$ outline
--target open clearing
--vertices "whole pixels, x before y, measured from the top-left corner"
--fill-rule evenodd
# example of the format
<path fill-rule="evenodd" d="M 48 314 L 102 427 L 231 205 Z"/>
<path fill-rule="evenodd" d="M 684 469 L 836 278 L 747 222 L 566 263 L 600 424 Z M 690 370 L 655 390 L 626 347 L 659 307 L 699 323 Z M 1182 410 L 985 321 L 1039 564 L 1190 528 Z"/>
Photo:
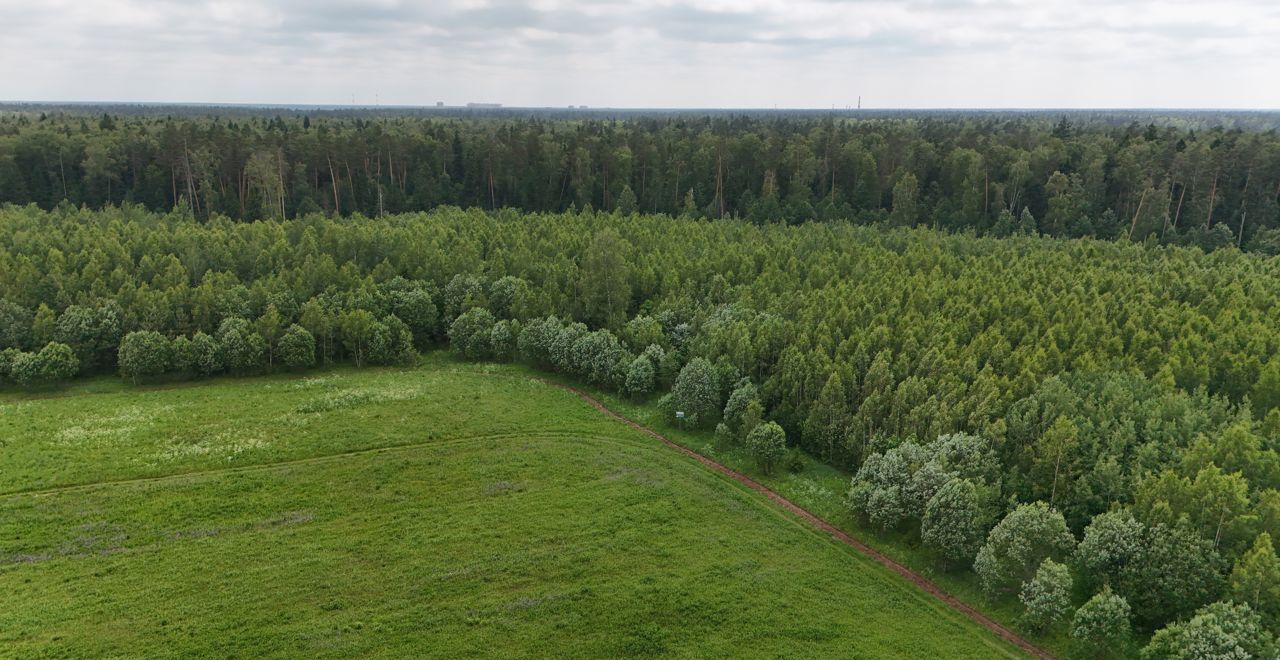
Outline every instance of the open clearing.
<path fill-rule="evenodd" d="M 331 371 L 305 378 L 286 376 L 131 389 L 107 380 L 82 382 L 64 393 L 38 398 L 0 394 L 0 653 L 24 656 L 140 655 L 161 652 L 176 656 L 504 656 L 1019 657 L 1019 652 L 958 613 L 762 497 L 605 415 L 566 391 L 532 380 L 514 368 L 460 365 L 433 358 L 419 370 Z"/>

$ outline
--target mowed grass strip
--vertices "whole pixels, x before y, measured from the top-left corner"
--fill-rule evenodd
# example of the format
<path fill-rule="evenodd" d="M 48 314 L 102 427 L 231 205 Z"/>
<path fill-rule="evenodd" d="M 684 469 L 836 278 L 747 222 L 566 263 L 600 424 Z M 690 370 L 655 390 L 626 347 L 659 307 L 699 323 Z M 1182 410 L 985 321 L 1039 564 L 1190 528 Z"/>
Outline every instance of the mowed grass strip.
<path fill-rule="evenodd" d="M 488 410 L 548 406 L 501 423 L 477 414 L 470 426 L 440 432 L 441 440 L 398 450 L 304 460 L 255 469 L 210 471 L 163 479 L 0 497 L 0 654 L 27 657 L 139 656 L 346 657 L 357 655 L 456 657 L 580 657 L 669 655 L 679 657 L 1017 657 L 1017 652 L 953 611 L 741 487 L 593 410 L 572 396 L 526 379 L 494 377 L 452 367 L 381 373 L 394 379 L 430 381 Z M 368 433 L 391 438 L 401 416 L 369 416 L 354 406 L 326 413 L 336 425 L 379 424 Z M 122 406 L 159 405 L 191 388 L 169 388 L 119 400 Z M 584 426 L 580 433 L 538 431 L 558 419 Z M 71 410 L 81 397 L 109 414 L 99 395 L 58 397 Z M 433 413 L 402 413 L 420 424 L 441 424 Z M 290 397 L 288 387 L 255 391 L 261 398 Z M 213 383 L 195 388 L 255 388 L 245 381 Z M 364 372 L 333 376 L 366 384 Z M 262 400 L 260 408 L 285 409 L 288 405 Z M 512 424 L 534 426 L 526 434 L 512 433 Z"/>

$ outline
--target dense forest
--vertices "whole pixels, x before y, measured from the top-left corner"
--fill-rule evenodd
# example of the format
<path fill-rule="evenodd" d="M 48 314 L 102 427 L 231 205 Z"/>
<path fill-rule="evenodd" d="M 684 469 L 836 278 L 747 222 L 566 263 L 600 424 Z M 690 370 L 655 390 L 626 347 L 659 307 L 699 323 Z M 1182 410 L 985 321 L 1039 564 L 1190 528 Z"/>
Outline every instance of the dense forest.
<path fill-rule="evenodd" d="M 97 116 L 73 109 L 18 107 L 0 114 L 0 201 L 51 209 L 62 201 L 94 208 L 137 203 L 160 213 L 182 206 L 202 221 L 218 216 L 244 220 L 295 217 L 311 213 L 384 215 L 449 206 L 555 213 L 586 208 L 709 218 L 742 218 L 757 224 L 841 221 L 960 230 L 995 236 L 1035 233 L 1055 236 L 1121 238 L 1280 252 L 1280 142 L 1273 116 L 1263 113 L 1184 113 L 1161 117 L 1129 113 L 739 113 L 683 114 L 504 112 L 479 113 L 288 111 L 272 116 L 240 109 L 174 108 L 155 110 L 107 108 Z"/>
<path fill-rule="evenodd" d="M 847 504 L 863 525 L 902 533 L 946 569 L 969 574 L 993 599 L 1021 601 L 1028 630 L 1067 628 L 1083 647 L 1122 654 L 1132 629 L 1150 657 L 1171 657 L 1193 644 L 1243 649 L 1244 657 L 1268 657 L 1280 623 L 1280 358 L 1280 262 L 1262 254 L 1132 242 L 1016 236 L 1001 238 L 839 222 L 780 223 L 728 218 L 710 221 L 622 212 L 531 213 L 452 208 L 371 218 L 310 213 L 283 218 L 240 223 L 222 214 L 240 203 L 213 178 L 195 184 L 177 164 L 140 159 L 141 178 L 115 181 L 110 198 L 168 206 L 170 185 L 192 186 L 178 209 L 158 214 L 137 205 L 95 211 L 67 205 L 7 207 L 0 220 L 0 378 L 36 388 L 82 373 L 118 371 L 132 379 L 296 369 L 334 360 L 393 365 L 446 342 L 467 358 L 524 362 L 686 413 L 681 421 L 758 452 L 763 470 L 775 469 L 785 442 L 853 474 Z M 1066 131 L 1024 154 L 1040 175 L 1070 162 L 1041 163 L 1034 154 L 1097 143 L 1153 157 L 1165 144 L 1175 162 L 1205 146 L 1207 178 L 1187 178 L 1183 212 L 1230 231 L 1241 208 L 1265 226 L 1261 180 L 1274 187 L 1276 174 L 1244 170 L 1227 153 L 1276 154 L 1270 136 L 1226 134 L 1207 136 Z M 489 169 L 466 144 L 486 133 L 435 123 L 446 167 L 460 176 L 428 177 L 473 203 L 475 167 L 505 195 L 517 195 L 525 169 Z M 920 213 L 983 211 L 985 197 L 947 192 L 947 172 L 982 173 L 983 167 L 950 168 L 962 152 L 917 137 L 906 140 L 931 156 Z M 567 194 L 566 205 L 670 209 L 657 200 L 680 193 L 681 187 L 641 174 L 635 205 L 609 203 L 604 171 L 633 183 L 646 164 L 622 174 L 593 160 L 588 187 Z M 796 181 L 787 152 L 821 170 L 824 135 L 842 135 L 862 149 L 872 127 L 816 123 L 781 140 L 792 145 L 761 180 Z M 692 127 L 541 126 L 495 123 L 510 135 L 654 137 Z M 1147 194 L 1120 185 L 1120 164 L 1100 184 L 1101 205 L 1161 206 L 1183 190 L 1141 177 Z M 868 175 L 837 193 L 846 205 L 861 180 L 879 197 L 890 180 L 870 173 L 914 167 L 909 149 L 861 152 Z M 247 139 L 305 140 L 325 153 L 320 129 L 267 123 L 233 130 Z M 148 129 L 117 124 L 63 132 L 27 126 L 10 139 L 76 140 Z M 992 199 L 1035 210 L 1046 193 L 1030 176 L 1020 192 L 994 181 Z M 383 193 L 424 171 L 383 153 Z M 831 197 L 807 171 L 783 206 Z M 357 171 L 379 165 L 361 159 L 341 185 L 340 200 L 358 200 Z M 705 141 L 687 136 L 692 154 L 716 155 L 716 134 L 708 124 Z M 1017 141 L 1011 131 L 988 138 L 950 126 L 947 140 Z M 1061 174 L 1074 205 L 1089 167 Z M 346 125 L 349 147 L 389 127 Z M 902 138 L 930 126 L 889 123 L 875 129 Z M 232 131 L 213 122 L 158 131 Z M 328 196 L 309 184 L 288 188 L 289 194 Z M 131 196 L 152 184 L 160 178 L 154 201 Z M 1013 147 L 984 144 L 985 152 L 1015 154 Z M 56 169 L 35 180 L 60 185 Z"/>

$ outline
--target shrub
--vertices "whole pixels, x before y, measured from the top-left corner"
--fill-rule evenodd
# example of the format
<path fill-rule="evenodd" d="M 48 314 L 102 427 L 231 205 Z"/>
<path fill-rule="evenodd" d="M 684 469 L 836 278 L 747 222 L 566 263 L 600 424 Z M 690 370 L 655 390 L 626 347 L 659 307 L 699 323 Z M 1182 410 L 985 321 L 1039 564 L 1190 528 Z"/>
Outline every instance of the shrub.
<path fill-rule="evenodd" d="M 266 342 L 256 331 L 249 321 L 242 318 L 233 317 L 224 320 L 218 329 L 217 337 L 222 364 L 232 373 L 246 373 L 259 369 L 263 366 L 266 349 Z"/>
<path fill-rule="evenodd" d="M 719 390 L 716 373 L 710 362 L 702 358 L 695 358 L 681 370 L 673 388 L 671 404 L 675 406 L 675 410 L 685 412 L 687 427 L 710 426 L 716 422 L 721 409 L 719 395 Z"/>
<path fill-rule="evenodd" d="M 118 366 L 121 375 L 135 383 L 142 377 L 159 375 L 168 370 L 171 362 L 171 342 L 157 331 L 136 331 L 123 336 L 118 351 Z"/>
<path fill-rule="evenodd" d="M 785 431 L 779 425 L 773 422 L 766 422 L 759 425 L 747 436 L 747 449 L 756 460 L 761 470 L 766 474 L 772 474 L 775 466 L 787 452 Z"/>
<path fill-rule="evenodd" d="M 278 344 L 278 351 L 281 363 L 291 369 L 305 369 L 313 367 L 316 362 L 316 344 L 314 336 L 300 325 L 293 324 L 285 331 Z"/>
<path fill-rule="evenodd" d="M 486 309 L 482 307 L 473 307 L 460 314 L 449 327 L 449 338 L 452 345 L 463 357 L 473 360 L 483 360 L 492 354 L 491 335 L 495 320 L 492 314 Z"/>
<path fill-rule="evenodd" d="M 1109 586 L 1085 603 L 1075 614 L 1072 621 L 1071 637 L 1082 647 L 1088 657 L 1104 658 L 1110 656 L 1123 657 L 1130 641 L 1131 632 L 1130 617 L 1131 611 L 1129 605 L 1125 599 L 1113 593 Z"/>
<path fill-rule="evenodd" d="M 79 371 L 79 360 L 70 346 L 57 342 L 50 342 L 37 353 L 18 353 L 12 359 L 9 369 L 12 380 L 24 387 L 35 387 L 51 385 L 70 379 Z"/>
<path fill-rule="evenodd" d="M 625 393 L 634 398 L 641 398 L 649 394 L 653 391 L 655 383 L 655 371 L 652 363 L 646 355 L 641 355 L 632 360 L 626 372 L 624 387 Z"/>
<path fill-rule="evenodd" d="M 217 340 L 211 336 L 199 331 L 191 338 L 191 350 L 194 357 L 193 363 L 195 370 L 199 375 L 208 376 L 218 373 L 223 369 L 222 354 Z"/>
<path fill-rule="evenodd" d="M 1024 623 L 1034 630 L 1043 630 L 1054 625 L 1068 613 L 1071 603 L 1072 578 L 1067 566 L 1046 558 L 1041 564 L 1033 578 L 1023 584 L 1019 597 L 1025 608 L 1023 619 Z"/>
<path fill-rule="evenodd" d="M 1075 543 L 1062 515 L 1042 501 L 1018 506 L 990 531 L 986 543 L 978 553 L 974 566 L 984 590 L 990 593 L 1011 589 L 1029 578 L 1045 558 L 1061 558 L 1071 551 Z"/>

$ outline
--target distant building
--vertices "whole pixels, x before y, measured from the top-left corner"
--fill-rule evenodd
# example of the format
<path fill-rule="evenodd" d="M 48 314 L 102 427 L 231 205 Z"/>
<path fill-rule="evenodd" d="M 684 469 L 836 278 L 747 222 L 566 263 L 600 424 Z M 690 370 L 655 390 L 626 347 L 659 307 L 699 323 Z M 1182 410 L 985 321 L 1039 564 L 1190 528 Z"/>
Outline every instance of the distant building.
<path fill-rule="evenodd" d="M 497 103 L 481 103 L 469 102 L 467 104 L 467 108 L 476 109 L 494 109 L 501 108 L 503 104 Z"/>
<path fill-rule="evenodd" d="M 439 108 L 443 108 L 445 104 L 444 103 L 443 101 L 440 101 L 436 102 L 436 107 Z"/>

